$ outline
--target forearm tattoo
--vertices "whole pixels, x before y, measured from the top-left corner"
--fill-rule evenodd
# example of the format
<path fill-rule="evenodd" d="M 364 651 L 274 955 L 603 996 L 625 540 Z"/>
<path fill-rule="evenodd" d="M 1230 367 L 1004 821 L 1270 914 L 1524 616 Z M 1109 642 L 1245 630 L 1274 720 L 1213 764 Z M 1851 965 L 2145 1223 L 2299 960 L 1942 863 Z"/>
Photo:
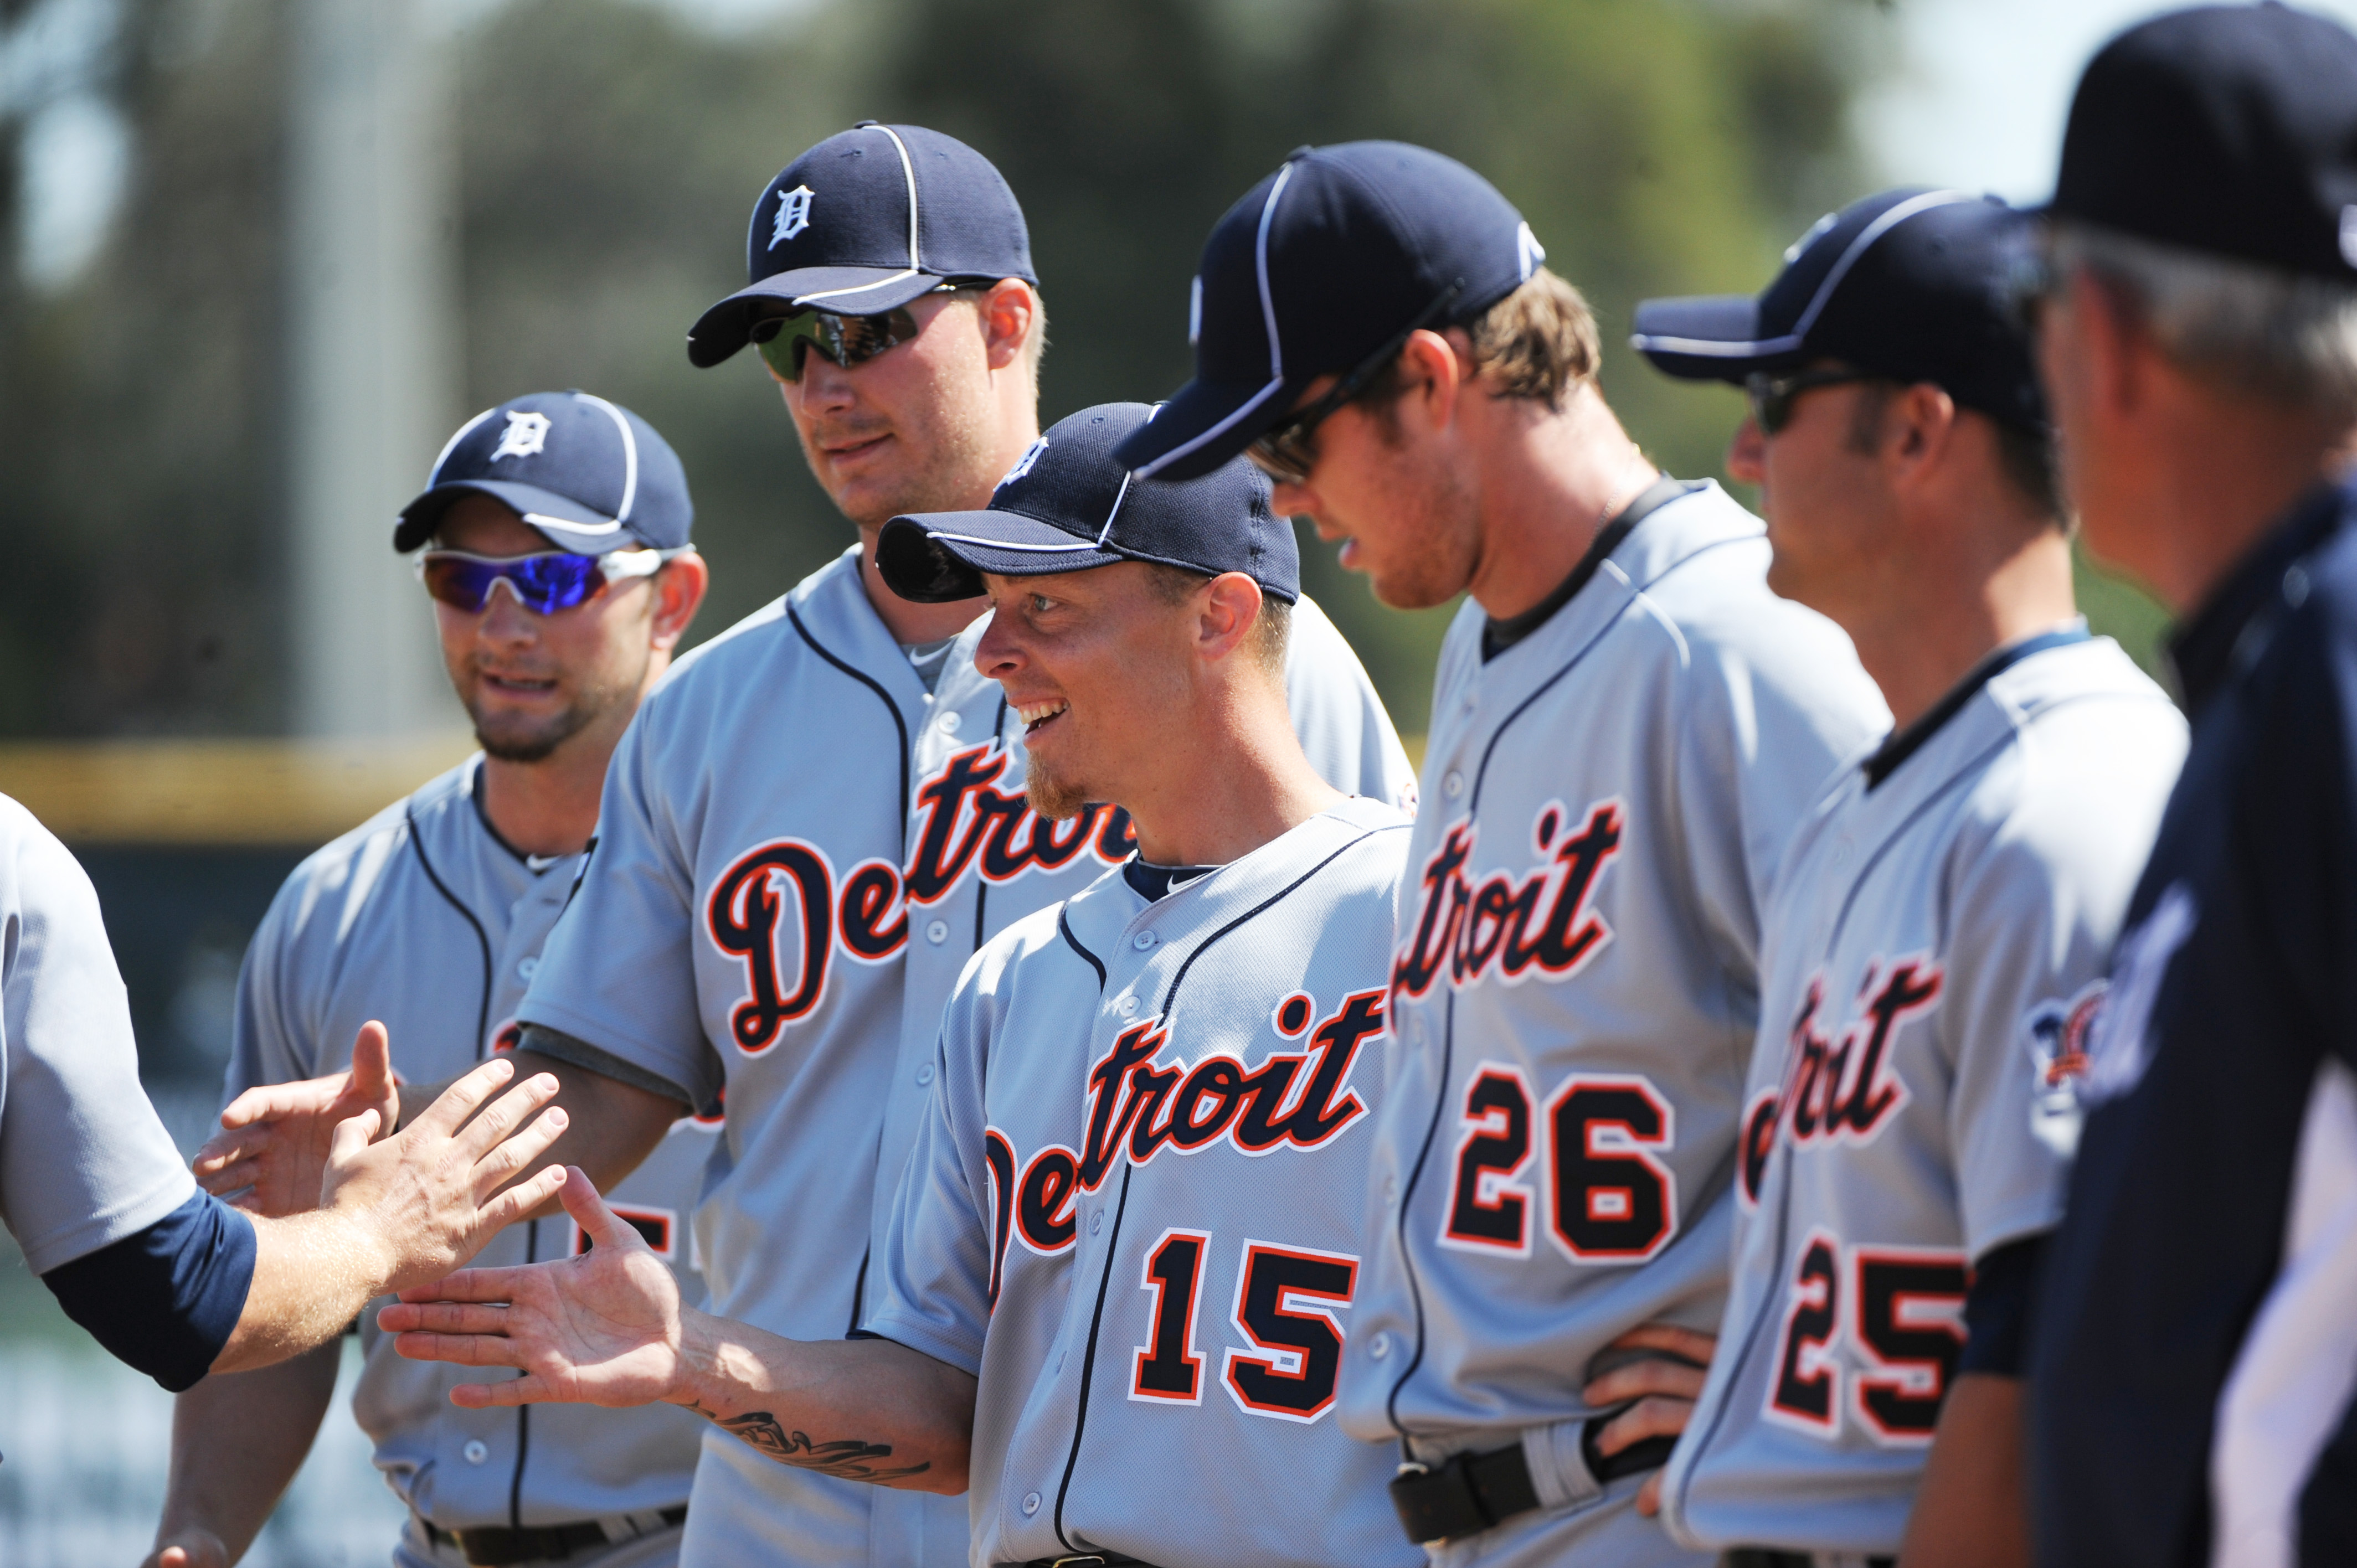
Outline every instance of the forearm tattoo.
<path fill-rule="evenodd" d="M 877 1467 L 869 1462 L 890 1456 L 892 1446 L 849 1439 L 815 1443 L 804 1433 L 784 1429 L 770 1412 L 755 1412 L 734 1417 L 722 1417 L 695 1402 L 687 1406 L 768 1456 L 780 1463 L 842 1478 L 870 1482 L 881 1482 L 929 1471 L 929 1461 L 903 1467 Z"/>

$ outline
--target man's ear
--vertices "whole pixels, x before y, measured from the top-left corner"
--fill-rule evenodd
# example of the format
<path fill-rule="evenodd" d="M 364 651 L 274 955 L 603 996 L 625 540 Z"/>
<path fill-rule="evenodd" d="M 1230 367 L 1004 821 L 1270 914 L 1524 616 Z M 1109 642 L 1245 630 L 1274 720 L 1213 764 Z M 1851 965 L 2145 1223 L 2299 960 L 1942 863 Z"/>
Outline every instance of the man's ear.
<path fill-rule="evenodd" d="M 988 367 L 995 371 L 1009 367 L 1022 356 L 1034 332 L 1041 328 L 1045 318 L 1028 285 L 1017 278 L 1003 279 L 982 295 L 977 311 L 985 336 Z"/>
<path fill-rule="evenodd" d="M 1216 662 L 1234 652 L 1249 637 L 1260 613 L 1263 595 L 1256 582 L 1241 572 L 1229 572 L 1213 578 L 1206 585 L 1199 609 L 1196 637 L 1198 650 L 1206 660 Z"/>
<path fill-rule="evenodd" d="M 675 647 L 689 628 L 709 589 L 709 567 L 700 554 L 692 550 L 665 563 L 653 578 L 652 646 L 666 651 Z"/>
<path fill-rule="evenodd" d="M 1459 329 L 1452 328 L 1447 335 L 1422 328 L 1410 334 L 1398 360 L 1398 379 L 1404 389 L 1396 407 L 1410 417 L 1419 417 L 1429 429 L 1446 429 L 1453 417 L 1461 390 L 1460 384 L 1470 366 L 1470 339 Z"/>
<path fill-rule="evenodd" d="M 2135 413 L 2146 399 L 2142 359 L 2153 349 L 2134 300 L 2122 290 L 2083 265 L 2072 272 L 2067 281 L 2071 309 L 2084 359 L 2086 384 L 2097 406 L 2107 415 L 2120 417 Z"/>
<path fill-rule="evenodd" d="M 1937 463 L 1954 435 L 1959 412 L 1952 395 L 1934 383 L 1918 382 L 1906 387 L 1885 405 L 1885 436 L 1890 439 L 1893 457 L 1907 470 L 1926 471 Z"/>

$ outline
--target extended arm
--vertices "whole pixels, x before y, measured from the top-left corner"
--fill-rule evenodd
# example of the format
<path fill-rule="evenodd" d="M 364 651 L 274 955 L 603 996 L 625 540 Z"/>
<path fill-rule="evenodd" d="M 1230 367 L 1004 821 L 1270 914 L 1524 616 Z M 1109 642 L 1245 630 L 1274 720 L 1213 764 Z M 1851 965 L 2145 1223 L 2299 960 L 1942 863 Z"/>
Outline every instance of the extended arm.
<path fill-rule="evenodd" d="M 2024 1457 L 2026 1407 L 2019 1378 L 1969 1370 L 1957 1378 L 1944 1402 L 1899 1560 L 1908 1568 L 2026 1568 L 2030 1561 Z"/>
<path fill-rule="evenodd" d="M 404 1295 L 378 1316 L 406 1358 L 519 1369 L 527 1375 L 507 1381 L 460 1384 L 452 1401 L 473 1408 L 557 1401 L 623 1407 L 663 1401 L 692 1409 L 777 1462 L 883 1485 L 951 1494 L 964 1491 L 976 1385 L 973 1376 L 888 1339 L 797 1342 L 684 1307 L 673 1277 L 630 1226 L 607 1208 L 583 1172 L 574 1170 L 559 1196 L 595 1244 L 586 1256 L 526 1267 L 470 1271 Z"/>
<path fill-rule="evenodd" d="M 295 1215 L 313 1207 L 336 1126 L 363 1112 L 374 1111 L 381 1127 L 401 1126 L 404 1106 L 423 1107 L 438 1099 L 447 1086 L 395 1084 L 382 1046 L 371 1047 L 364 1032 L 348 1072 L 246 1090 L 221 1112 L 222 1133 L 200 1148 L 192 1167 L 200 1187 L 221 1197 L 249 1188 L 239 1206 L 264 1216 Z M 566 1113 L 568 1130 L 548 1152 L 553 1161 L 579 1165 L 602 1187 L 617 1183 L 638 1166 L 687 1107 L 681 1101 L 610 1076 L 527 1049 L 508 1055 L 519 1076 L 549 1075 L 559 1086 L 553 1103 Z M 541 1218 L 556 1212 L 552 1201 L 522 1218 Z"/>
<path fill-rule="evenodd" d="M 169 1481 L 153 1552 L 142 1568 L 221 1568 L 241 1560 L 305 1460 L 332 1398 L 340 1351 L 339 1341 L 333 1340 L 266 1369 L 209 1377 L 178 1397 L 175 1406 Z"/>
<path fill-rule="evenodd" d="M 338 1127 L 314 1211 L 285 1218 L 242 1217 L 204 1194 L 143 1230 L 47 1271 L 41 1276 L 68 1313 L 111 1351 L 178 1391 L 206 1373 L 268 1366 L 336 1337 L 372 1296 L 438 1278 L 473 1256 L 497 1231 L 541 1202 L 563 1182 L 562 1167 L 550 1167 L 502 1192 L 564 1129 L 562 1111 L 533 1116 L 556 1090 L 553 1079 L 535 1078 L 484 1106 L 513 1073 L 510 1063 L 499 1059 L 474 1069 L 396 1137 L 371 1144 L 377 1113 L 366 1111 Z"/>

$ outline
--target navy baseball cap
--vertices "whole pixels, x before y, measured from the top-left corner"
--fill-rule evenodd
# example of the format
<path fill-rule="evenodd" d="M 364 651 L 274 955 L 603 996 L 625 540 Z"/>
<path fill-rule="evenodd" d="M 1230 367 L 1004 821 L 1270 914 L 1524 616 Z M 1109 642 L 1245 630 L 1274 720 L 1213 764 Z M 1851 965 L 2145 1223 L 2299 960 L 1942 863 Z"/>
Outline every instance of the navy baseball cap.
<path fill-rule="evenodd" d="M 749 324 L 775 304 L 855 315 L 883 315 L 949 281 L 994 282 L 1011 276 L 1037 285 L 1024 215 L 1005 179 L 985 156 L 955 139 L 923 127 L 865 121 L 809 148 L 770 181 L 755 204 L 748 234 L 748 286 L 705 310 L 688 334 L 689 358 L 699 369 L 719 364 L 747 345 Z"/>
<path fill-rule="evenodd" d="M 2045 431 L 2047 415 L 2028 331 L 2009 295 L 2023 235 L 2023 215 L 1996 199 L 1962 191 L 1906 188 L 1874 195 L 1824 218 L 1785 252 L 1785 267 L 1760 295 L 1652 299 L 1637 306 L 1631 345 L 1673 378 L 1742 382 L 1752 373 L 1783 374 L 1814 360 L 1832 359 L 1901 382 L 1936 382 L 1960 404 L 2034 433 Z"/>
<path fill-rule="evenodd" d="M 638 548 L 675 549 L 689 544 L 693 508 L 683 466 L 672 448 L 646 422 L 627 409 L 585 392 L 528 393 L 496 405 L 471 419 L 447 443 L 428 476 L 426 489 L 401 510 L 393 542 L 397 552 L 412 551 L 430 539 L 448 505 L 463 493 L 483 493 L 506 504 L 561 550 L 587 554 Z"/>
<path fill-rule="evenodd" d="M 2357 36 L 2326 17 L 2273 4 L 2208 7 L 2165 15 L 2121 34 L 2095 55 L 2080 81 L 2067 122 L 2057 188 L 2049 213 L 2166 244 L 2347 284 L 2357 281 Z"/>
<path fill-rule="evenodd" d="M 893 593 L 918 602 L 946 602 L 983 594 L 982 573 L 1023 576 L 1085 570 L 1125 560 L 1155 562 L 1215 575 L 1233 571 L 1250 575 L 1268 596 L 1291 603 L 1299 596 L 1299 552 L 1291 523 L 1272 513 L 1269 481 L 1240 456 L 1193 480 L 1178 481 L 1133 475 L 1117 453 L 1124 444 L 1168 413 L 1142 403 L 1114 403 L 1085 409 L 1059 422 L 1028 448 L 995 490 L 987 510 L 897 516 L 884 526 L 877 548 L 877 566 Z"/>
<path fill-rule="evenodd" d="M 1523 284 L 1544 256 L 1520 213 L 1485 179 L 1451 157 L 1406 143 L 1367 141 L 1298 150 L 1221 218 L 1206 244 L 1193 288 L 1189 331 L 1196 356 L 1196 375 L 1119 454 L 1142 476 L 1185 479 L 1220 467 L 1287 415 L 1307 386 L 1324 373 L 1348 371 L 1416 323 L 1439 328 L 1469 320 Z"/>

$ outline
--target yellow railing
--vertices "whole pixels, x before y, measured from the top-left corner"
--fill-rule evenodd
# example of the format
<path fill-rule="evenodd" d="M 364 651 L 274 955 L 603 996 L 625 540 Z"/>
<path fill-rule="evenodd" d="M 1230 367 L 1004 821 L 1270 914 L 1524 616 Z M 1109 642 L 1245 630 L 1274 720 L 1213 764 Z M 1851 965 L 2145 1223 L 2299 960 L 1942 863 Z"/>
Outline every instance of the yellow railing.
<path fill-rule="evenodd" d="M 67 843 L 247 845 L 315 845 L 348 830 L 468 755 L 473 739 L 461 731 L 356 742 L 242 739 L 114 740 L 76 743 L 0 743 L 0 792 L 14 798 Z"/>

